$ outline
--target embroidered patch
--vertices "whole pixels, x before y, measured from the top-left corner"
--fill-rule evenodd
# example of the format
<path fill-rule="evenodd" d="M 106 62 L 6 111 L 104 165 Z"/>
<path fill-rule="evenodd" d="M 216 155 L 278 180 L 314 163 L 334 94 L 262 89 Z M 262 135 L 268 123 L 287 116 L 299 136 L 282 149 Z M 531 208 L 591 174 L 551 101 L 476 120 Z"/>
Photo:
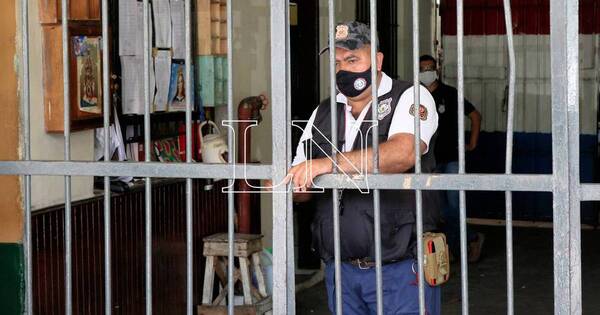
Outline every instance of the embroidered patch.
<path fill-rule="evenodd" d="M 428 112 L 425 106 L 421 105 L 419 107 L 419 118 L 423 121 L 427 120 L 428 116 Z M 415 107 L 414 104 L 410 106 L 409 113 L 412 116 L 414 116 Z"/>
<path fill-rule="evenodd" d="M 354 88 L 358 91 L 362 91 L 367 85 L 367 81 L 363 78 L 358 78 L 354 83 Z"/>
<path fill-rule="evenodd" d="M 336 32 L 335 39 L 337 40 L 346 39 L 348 36 L 349 29 L 347 25 L 338 25 L 336 28 Z"/>
<path fill-rule="evenodd" d="M 381 120 L 391 113 L 391 104 L 392 98 L 388 98 L 378 103 L 378 110 L 377 108 L 378 114 L 378 120 Z"/>

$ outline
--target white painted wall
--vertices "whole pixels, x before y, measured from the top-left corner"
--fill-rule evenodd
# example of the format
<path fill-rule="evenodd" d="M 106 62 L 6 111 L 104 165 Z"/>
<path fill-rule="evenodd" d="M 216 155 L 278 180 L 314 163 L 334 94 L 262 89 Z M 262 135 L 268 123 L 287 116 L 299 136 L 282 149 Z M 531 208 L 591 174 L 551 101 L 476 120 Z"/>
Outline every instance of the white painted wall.
<path fill-rule="evenodd" d="M 42 78 L 42 37 L 41 32 L 42 28 L 38 20 L 38 1 L 30 1 L 29 24 L 30 63 L 31 111 L 31 155 L 34 160 L 63 160 L 64 143 L 62 134 L 49 134 L 44 131 L 44 112 Z M 63 177 L 52 177 L 32 176 L 32 207 L 36 209 L 64 203 L 64 182 Z M 76 160 L 92 160 L 94 151 L 94 138 L 93 130 L 71 133 L 71 159 Z M 72 177 L 72 200 L 80 200 L 93 196 L 93 177 Z"/>
<path fill-rule="evenodd" d="M 233 95 L 234 119 L 237 119 L 237 107 L 240 101 L 246 97 L 256 95 L 265 92 L 270 96 L 270 73 L 271 69 L 270 60 L 270 0 L 246 0 L 242 1 L 234 1 L 233 14 Z M 259 161 L 266 164 L 270 164 L 272 159 L 271 122 L 271 107 L 262 112 L 263 120 L 260 125 L 252 128 L 252 160 Z M 264 247 L 271 247 L 272 241 L 272 202 L 269 194 L 261 194 L 261 221 L 262 233 L 265 237 L 263 243 Z M 227 118 L 227 106 L 222 106 L 215 109 L 215 117 L 219 122 Z"/>
<path fill-rule="evenodd" d="M 508 61 L 505 35 L 490 35 L 488 36 L 464 36 L 465 64 L 465 95 L 481 112 L 483 117 L 482 130 L 489 131 L 506 131 L 506 117 L 505 92 L 507 88 Z M 550 57 L 550 41 L 548 35 L 514 35 L 516 61 L 515 132 L 551 133 L 551 106 Z M 600 35 L 580 35 L 580 126 L 582 134 L 596 134 L 598 97 L 600 86 Z M 456 86 L 456 36 L 444 36 L 443 40 L 445 60 L 443 68 L 445 81 L 452 85 Z"/>

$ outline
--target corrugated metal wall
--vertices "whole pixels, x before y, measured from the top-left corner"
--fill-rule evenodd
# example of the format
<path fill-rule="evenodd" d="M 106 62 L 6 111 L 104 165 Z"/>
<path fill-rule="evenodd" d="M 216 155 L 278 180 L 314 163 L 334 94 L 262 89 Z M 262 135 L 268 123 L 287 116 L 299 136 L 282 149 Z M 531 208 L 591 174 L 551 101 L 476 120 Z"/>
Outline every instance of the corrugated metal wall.
<path fill-rule="evenodd" d="M 483 115 L 482 129 L 489 132 L 505 131 L 506 120 L 507 58 L 502 1 L 465 1 L 465 96 L 479 108 Z M 551 129 L 550 104 L 550 52 L 549 25 L 549 0 L 512 0 L 517 75 L 515 109 L 515 132 L 549 133 Z M 596 134 L 600 68 L 600 1 L 592 0 L 581 0 L 580 47 L 580 75 L 581 133 L 586 134 Z M 446 0 L 442 7 L 443 79 L 451 84 L 456 84 L 456 24 L 454 3 Z"/>
<path fill-rule="evenodd" d="M 503 173 L 506 138 L 506 115 L 508 63 L 502 0 L 464 0 L 464 54 L 465 95 L 482 113 L 482 132 L 477 150 L 467 153 L 467 171 L 477 173 Z M 516 58 L 516 75 L 513 173 L 550 173 L 552 169 L 549 11 L 549 0 L 511 0 Z M 582 182 L 589 183 L 597 179 L 597 127 L 600 86 L 600 0 L 580 0 L 580 123 L 581 127 L 580 148 L 580 172 Z M 456 87 L 456 14 L 455 1 L 443 1 L 440 10 L 443 48 L 442 61 L 443 80 Z M 516 192 L 514 196 L 514 218 L 526 220 L 552 220 L 552 195 L 547 193 Z M 469 217 L 504 219 L 504 194 L 496 192 L 468 192 L 468 203 Z M 596 204 L 585 202 L 582 206 L 582 222 L 595 225 L 599 224 Z"/>
<path fill-rule="evenodd" d="M 153 286 L 154 296 L 153 307 L 156 314 L 180 314 L 185 312 L 185 182 L 181 180 L 170 180 L 152 185 L 153 235 Z M 144 278 L 145 261 L 144 242 L 144 189 L 125 194 L 115 194 L 112 199 L 112 248 L 113 314 L 145 314 Z M 104 314 L 103 213 L 103 198 L 94 199 L 73 203 L 73 314 Z M 34 212 L 32 219 L 33 290 L 34 314 L 64 314 L 64 207 L 56 207 Z M 219 181 L 210 192 L 203 190 L 203 180 L 194 180 L 193 200 L 194 260 L 194 287 L 196 304 L 200 304 L 203 276 L 202 237 L 227 230 L 227 195 L 220 192 L 226 181 Z"/>

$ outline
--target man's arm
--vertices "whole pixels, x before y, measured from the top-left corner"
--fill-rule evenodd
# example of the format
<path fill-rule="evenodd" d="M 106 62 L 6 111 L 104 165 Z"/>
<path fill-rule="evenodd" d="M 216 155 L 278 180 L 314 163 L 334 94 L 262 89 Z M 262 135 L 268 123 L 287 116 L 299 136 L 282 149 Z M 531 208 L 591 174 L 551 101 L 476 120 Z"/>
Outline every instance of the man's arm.
<path fill-rule="evenodd" d="M 403 133 L 398 133 L 389 138 L 387 141 L 381 143 L 379 147 L 379 171 L 382 173 L 401 173 L 413 168 L 415 161 L 414 138 L 413 134 Z M 328 158 L 321 158 L 307 161 L 291 168 L 288 174 L 292 175 L 294 187 L 299 187 L 302 192 L 312 186 L 312 180 L 317 176 L 333 172 L 333 162 Z M 366 150 L 366 162 L 364 161 L 365 150 L 358 150 L 342 153 L 338 155 L 337 166 L 339 171 L 349 174 L 354 174 L 362 168 L 360 166 L 363 161 L 366 163 L 366 173 L 373 173 L 373 151 L 371 147 Z M 298 194 L 298 201 L 303 200 L 306 194 L 301 194 L 295 193 L 294 198 L 295 202 Z M 427 151 L 427 145 L 421 140 L 421 154 Z"/>
<path fill-rule="evenodd" d="M 470 140 L 468 144 L 466 146 L 466 151 L 470 151 L 474 150 L 477 146 L 480 132 L 481 120 L 481 115 L 477 110 L 473 110 L 468 116 L 471 121 L 471 125 Z"/>

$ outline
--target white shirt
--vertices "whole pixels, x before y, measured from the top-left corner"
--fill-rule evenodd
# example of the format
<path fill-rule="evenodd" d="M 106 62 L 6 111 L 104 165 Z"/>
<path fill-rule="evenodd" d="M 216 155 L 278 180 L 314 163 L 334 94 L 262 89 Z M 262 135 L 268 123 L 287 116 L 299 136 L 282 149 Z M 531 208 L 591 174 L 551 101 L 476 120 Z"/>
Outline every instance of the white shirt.
<path fill-rule="evenodd" d="M 400 97 L 397 105 L 393 114 L 388 134 L 388 139 L 395 134 L 400 133 L 414 134 L 414 117 L 411 113 L 411 107 L 414 101 L 414 87 L 409 87 Z M 438 117 L 435 102 L 432 96 L 425 87 L 420 86 L 420 101 L 425 110 L 422 116 L 420 124 L 420 133 L 421 139 L 427 146 L 425 153 L 428 151 L 431 138 L 437 129 L 438 125 Z M 342 151 L 347 152 L 351 150 L 359 129 L 365 118 L 365 116 L 371 106 L 371 102 L 362 110 L 359 116 L 355 119 L 351 111 L 352 107 L 347 103 L 347 97 L 340 93 L 336 97 L 336 102 L 346 104 L 345 119 L 346 119 L 345 138 L 345 142 Z M 292 165 L 294 166 L 306 161 L 306 157 L 304 149 L 303 142 L 312 138 L 312 129 L 317 110 L 316 108 L 309 119 L 298 144 Z M 382 72 L 382 78 L 377 92 L 378 97 L 386 94 L 391 91 L 393 81 L 388 75 Z"/>

